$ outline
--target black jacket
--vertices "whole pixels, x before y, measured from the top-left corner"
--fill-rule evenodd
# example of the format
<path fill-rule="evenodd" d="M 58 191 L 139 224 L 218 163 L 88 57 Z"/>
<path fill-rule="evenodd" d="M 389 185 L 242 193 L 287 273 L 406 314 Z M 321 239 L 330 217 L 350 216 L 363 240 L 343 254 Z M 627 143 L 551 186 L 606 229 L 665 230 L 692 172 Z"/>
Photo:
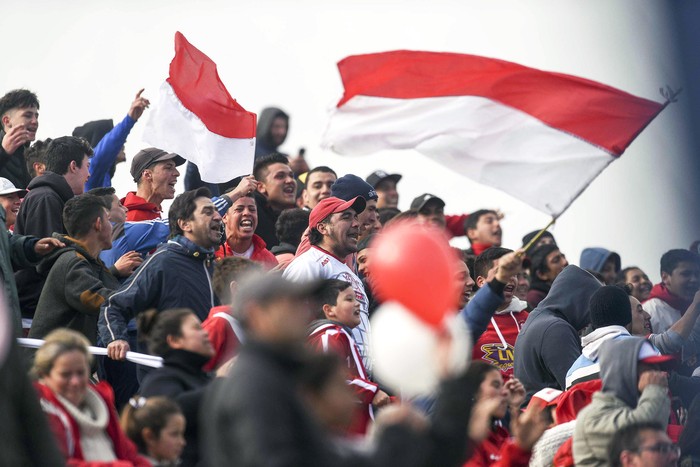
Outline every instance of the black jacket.
<path fill-rule="evenodd" d="M 404 467 L 434 465 L 447 467 L 461 465 L 466 459 L 465 447 L 467 426 L 472 399 L 476 386 L 466 387 L 464 378 L 451 381 L 438 399 L 435 416 L 436 422 L 428 434 L 417 433 L 404 426 L 390 426 L 382 432 L 377 441 L 377 450 L 370 452 L 359 452 L 351 449 L 341 450 L 330 437 L 323 432 L 297 393 L 298 376 L 306 364 L 303 355 L 291 349 L 248 340 L 241 350 L 236 362 L 227 378 L 219 380 L 209 387 L 200 415 L 202 428 L 200 439 L 206 465 L 212 467 L 234 465 L 241 467 L 254 466 L 326 466 L 343 467 L 400 465 Z"/>
<path fill-rule="evenodd" d="M 74 196 L 72 190 L 63 176 L 50 172 L 46 172 L 42 176 L 34 178 L 27 187 L 30 191 L 24 199 L 20 208 L 15 225 L 15 233 L 22 235 L 31 235 L 41 238 L 50 237 L 54 232 L 64 234 L 66 233 L 62 218 L 63 209 L 66 201 Z M 46 277 L 37 272 L 36 268 L 28 268 L 19 271 L 15 274 L 22 316 L 26 318 L 32 318 L 38 302 Z"/>
<path fill-rule="evenodd" d="M 198 434 L 199 429 L 198 420 L 199 410 L 204 393 L 204 389 L 211 381 L 211 377 L 201 369 L 208 362 L 209 358 L 186 350 L 171 350 L 163 356 L 163 367 L 149 372 L 145 377 L 141 386 L 140 395 L 144 397 L 165 396 L 175 401 L 180 405 L 186 420 L 185 438 L 187 443 L 182 455 L 182 466 L 196 466 L 199 459 Z"/>
<path fill-rule="evenodd" d="M 27 169 L 24 152 L 27 145 L 19 147 L 13 154 L 8 154 L 0 144 L 0 176 L 9 180 L 18 188 L 26 189 L 31 180 L 31 176 Z M 0 129 L 0 143 L 5 135 L 4 131 Z"/>

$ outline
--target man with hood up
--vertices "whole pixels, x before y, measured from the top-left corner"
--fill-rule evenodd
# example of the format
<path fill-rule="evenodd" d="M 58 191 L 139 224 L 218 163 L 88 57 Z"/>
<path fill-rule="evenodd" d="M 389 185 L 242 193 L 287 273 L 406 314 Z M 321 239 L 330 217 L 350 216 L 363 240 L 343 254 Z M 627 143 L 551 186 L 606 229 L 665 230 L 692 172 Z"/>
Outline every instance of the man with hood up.
<path fill-rule="evenodd" d="M 289 115 L 279 108 L 273 107 L 264 108 L 259 117 L 256 132 L 256 138 L 255 159 L 277 152 L 278 147 L 282 145 L 286 139 L 289 127 Z"/>
<path fill-rule="evenodd" d="M 579 413 L 573 438 L 573 449 L 575 464 L 579 466 L 608 466 L 608 448 L 610 440 L 617 431 L 629 425 L 642 422 L 657 422 L 666 430 L 671 407 L 666 373 L 658 370 L 658 365 L 674 358 L 670 356 L 659 356 L 648 341 L 642 338 L 630 337 L 630 338 L 608 340 L 601 345 L 600 354 L 600 365 L 603 384 L 601 391 L 594 394 L 591 403 Z"/>
<path fill-rule="evenodd" d="M 581 254 L 579 265 L 582 268 L 600 274 L 604 279 L 606 285 L 610 285 L 614 284 L 617 275 L 621 269 L 621 257 L 616 253 L 603 248 L 585 248 Z"/>
<path fill-rule="evenodd" d="M 580 338 L 578 332 L 589 324 L 590 320 L 588 305 L 591 295 L 603 285 L 589 273 L 573 265 L 569 265 L 557 276 L 547 296 L 528 317 L 517 338 L 514 353 L 514 374 L 525 386 L 527 393 L 526 402 L 536 392 L 546 387 L 563 390 L 565 386 L 566 372 L 581 354 Z"/>

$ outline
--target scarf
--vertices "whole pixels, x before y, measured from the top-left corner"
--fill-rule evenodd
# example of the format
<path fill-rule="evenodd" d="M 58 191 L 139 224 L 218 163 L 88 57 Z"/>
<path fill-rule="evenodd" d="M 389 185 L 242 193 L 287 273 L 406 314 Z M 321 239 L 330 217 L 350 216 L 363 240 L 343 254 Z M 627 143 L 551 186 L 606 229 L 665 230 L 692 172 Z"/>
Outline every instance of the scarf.
<path fill-rule="evenodd" d="M 691 304 L 692 300 L 685 299 L 672 294 L 662 282 L 653 286 L 647 301 L 653 298 L 657 298 L 665 302 L 673 308 L 679 311 L 683 315 Z"/>

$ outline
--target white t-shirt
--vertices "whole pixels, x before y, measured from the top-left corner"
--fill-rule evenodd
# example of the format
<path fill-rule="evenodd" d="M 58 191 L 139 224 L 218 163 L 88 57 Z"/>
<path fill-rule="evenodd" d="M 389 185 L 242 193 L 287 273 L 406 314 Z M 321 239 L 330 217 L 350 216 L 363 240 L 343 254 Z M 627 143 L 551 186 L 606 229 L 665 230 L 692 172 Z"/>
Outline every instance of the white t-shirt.
<path fill-rule="evenodd" d="M 369 301 L 362 282 L 347 265 L 331 254 L 313 245 L 309 250 L 298 256 L 288 265 L 283 274 L 284 278 L 297 282 L 324 279 L 338 279 L 351 283 L 357 300 L 360 304 L 361 323 L 351 331 L 359 349 L 366 370 L 371 373 L 371 359 L 369 353 L 369 338 L 370 328 L 368 307 Z"/>

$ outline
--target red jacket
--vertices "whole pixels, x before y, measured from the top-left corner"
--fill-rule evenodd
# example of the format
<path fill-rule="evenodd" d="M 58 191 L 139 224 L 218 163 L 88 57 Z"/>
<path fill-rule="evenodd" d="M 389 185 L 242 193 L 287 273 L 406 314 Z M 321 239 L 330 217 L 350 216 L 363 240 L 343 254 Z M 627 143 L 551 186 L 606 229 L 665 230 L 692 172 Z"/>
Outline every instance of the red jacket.
<path fill-rule="evenodd" d="M 144 198 L 137 196 L 135 192 L 128 192 L 125 198 L 121 200 L 122 204 L 128 209 L 127 214 L 127 221 L 140 221 L 157 219 L 161 217 L 162 211 L 161 206 L 156 205 L 145 200 Z"/>
<path fill-rule="evenodd" d="M 151 465 L 145 458 L 138 454 L 136 447 L 121 429 L 118 416 L 114 407 L 114 393 L 108 383 L 101 382 L 91 387 L 106 403 L 110 414 L 106 429 L 107 434 L 112 441 L 115 454 L 118 460 L 114 461 L 88 461 L 84 460 L 80 442 L 80 429 L 78 424 L 71 416 L 49 387 L 40 383 L 35 383 L 34 385 L 39 395 L 42 408 L 48 419 L 49 424 L 55 436 L 59 448 L 67 460 L 67 465 L 79 467 L 121 467 L 140 466 L 147 467 Z"/>
<path fill-rule="evenodd" d="M 528 466 L 531 455 L 531 451 L 525 451 L 512 441 L 508 432 L 505 428 L 497 427 L 491 431 L 487 439 L 485 440 L 476 447 L 473 454 L 463 467 L 480 467 L 484 466 L 505 467 L 524 467 Z"/>
<path fill-rule="evenodd" d="M 472 359 L 483 361 L 499 368 L 505 382 L 513 376 L 514 368 L 514 348 L 520 329 L 528 317 L 528 313 L 524 310 L 525 302 L 513 300 L 508 309 L 522 308 L 522 311 L 507 311 L 497 312 L 492 318 L 484 333 L 479 337 L 473 348 Z"/>
<path fill-rule="evenodd" d="M 204 371 L 212 371 L 236 355 L 241 342 L 241 338 L 237 333 L 241 333 L 240 328 L 233 330 L 237 324 L 231 314 L 231 310 L 230 306 L 218 306 L 211 309 L 208 316 L 202 324 L 202 328 L 208 332 L 209 339 L 216 352 L 214 356 L 203 368 Z"/>
<path fill-rule="evenodd" d="M 323 352 L 333 352 L 341 356 L 347 364 L 348 380 L 360 402 L 360 407 L 357 411 L 348 432 L 352 434 L 362 435 L 366 433 L 368 423 L 373 419 L 373 415 L 371 403 L 378 389 L 378 385 L 370 380 L 365 369 L 356 344 L 350 333 L 342 324 L 331 321 L 323 320 L 310 334 L 307 340 L 312 347 Z"/>
<path fill-rule="evenodd" d="M 271 269 L 277 266 L 278 262 L 275 256 L 266 248 L 266 244 L 262 238 L 255 233 L 252 238 L 253 250 L 250 260 L 261 263 L 265 269 Z M 221 258 L 234 255 L 228 241 L 222 245 L 215 253 L 216 258 Z"/>

